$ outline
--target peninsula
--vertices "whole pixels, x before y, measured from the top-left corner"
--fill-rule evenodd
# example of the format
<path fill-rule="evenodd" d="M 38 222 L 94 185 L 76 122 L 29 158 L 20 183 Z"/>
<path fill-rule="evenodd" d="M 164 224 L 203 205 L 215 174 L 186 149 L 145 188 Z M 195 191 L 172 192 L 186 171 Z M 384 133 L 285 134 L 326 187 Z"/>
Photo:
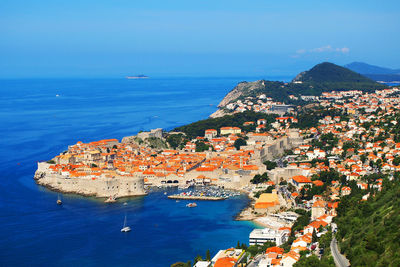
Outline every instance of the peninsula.
<path fill-rule="evenodd" d="M 149 132 L 142 132 L 135 136 L 124 137 L 121 142 L 115 139 L 104 140 L 88 143 L 79 142 L 74 145 L 68 147 L 68 150 L 48 161 L 38 163 L 38 169 L 35 174 L 36 183 L 61 191 L 100 197 L 119 197 L 145 194 L 144 185 L 155 186 L 165 186 L 212 185 L 235 189 L 241 188 L 249 184 L 254 175 L 263 173 L 267 170 L 263 162 L 283 154 L 285 150 L 293 148 L 302 142 L 297 129 L 288 129 L 266 133 L 272 126 L 266 125 L 267 121 L 275 121 L 274 116 L 268 116 L 251 112 L 244 113 L 225 117 L 220 120 L 209 119 L 207 125 L 219 126 L 234 121 L 238 122 L 245 121 L 240 127 L 228 126 L 204 130 L 196 124 L 185 126 L 184 132 L 164 132 L 160 129 L 155 129 Z M 200 137 L 193 133 L 194 129 L 203 133 Z M 247 120 L 261 117 L 251 123 Z"/>

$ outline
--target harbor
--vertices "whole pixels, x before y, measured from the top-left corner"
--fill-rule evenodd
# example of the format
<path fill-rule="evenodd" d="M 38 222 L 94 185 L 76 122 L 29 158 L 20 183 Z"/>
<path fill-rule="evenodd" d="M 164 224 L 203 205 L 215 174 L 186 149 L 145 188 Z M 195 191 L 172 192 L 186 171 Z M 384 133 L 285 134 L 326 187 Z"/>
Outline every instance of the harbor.
<path fill-rule="evenodd" d="M 125 79 L 105 80 L 68 80 L 64 82 L 57 80 L 1 81 L 1 87 L 6 89 L 1 104 L 3 111 L 9 110 L 14 114 L 12 120 L 1 117 L 4 128 L 4 144 L 0 153 L 3 159 L 1 176 L 3 189 L 1 206 L 2 222 L 0 247 L 13 247 L 0 251 L 2 266 L 26 266 L 28 261 L 32 266 L 72 266 L 76 265 L 99 266 L 111 265 L 128 266 L 165 266 L 181 259 L 180 255 L 187 255 L 188 260 L 209 249 L 213 253 L 222 246 L 226 247 L 240 240 L 247 240 L 253 224 L 232 220 L 233 216 L 247 204 L 248 198 L 244 195 L 221 201 L 195 201 L 182 200 L 178 202 L 167 198 L 164 192 L 170 195 L 182 192 L 176 187 L 151 188 L 146 196 L 138 197 L 116 197 L 117 202 L 104 204 L 110 193 L 102 198 L 89 197 L 50 190 L 36 184 L 32 177 L 37 161 L 48 159 L 52 151 L 64 148 L 80 139 L 86 141 L 115 136 L 120 138 L 132 132 L 154 128 L 161 125 L 169 129 L 178 126 L 177 121 L 196 121 L 213 112 L 215 108 L 207 104 L 214 103 L 226 93 L 217 87 L 230 88 L 244 77 L 232 79 L 146 79 L 144 84 Z M 19 109 L 13 109 L 10 103 L 16 103 L 34 115 L 28 116 Z M 167 109 L 162 106 L 174 100 L 183 105 Z M 128 233 L 122 233 L 125 214 L 127 214 L 127 224 L 132 230 Z M 53 109 L 57 99 L 57 112 L 52 116 L 43 111 Z M 184 207 L 190 202 L 197 202 L 198 206 L 193 208 Z M 152 94 L 152 102 L 144 101 L 145 94 Z M 70 99 L 72 95 L 76 105 L 72 113 Z M 95 107 L 98 113 L 84 113 Z M 129 127 L 121 118 L 129 118 Z M 62 205 L 56 205 L 59 193 Z M 95 122 L 88 128 L 87 120 Z M 50 137 L 44 142 L 40 141 L 45 136 Z M 20 153 L 10 153 L 17 148 Z M 118 111 L 111 103 L 118 105 Z M 174 246 L 174 253 L 169 249 Z M 64 125 L 69 125 L 67 131 Z M 152 117 L 159 114 L 159 118 Z"/>

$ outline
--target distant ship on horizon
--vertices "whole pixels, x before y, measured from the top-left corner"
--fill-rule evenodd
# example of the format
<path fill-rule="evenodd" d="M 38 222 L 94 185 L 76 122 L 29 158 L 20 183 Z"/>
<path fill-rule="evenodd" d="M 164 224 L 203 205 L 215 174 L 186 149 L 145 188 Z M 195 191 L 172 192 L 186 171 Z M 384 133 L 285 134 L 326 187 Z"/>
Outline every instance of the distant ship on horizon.
<path fill-rule="evenodd" d="M 137 75 L 135 76 L 126 76 L 127 79 L 145 79 L 150 78 L 148 76 L 144 75 Z"/>

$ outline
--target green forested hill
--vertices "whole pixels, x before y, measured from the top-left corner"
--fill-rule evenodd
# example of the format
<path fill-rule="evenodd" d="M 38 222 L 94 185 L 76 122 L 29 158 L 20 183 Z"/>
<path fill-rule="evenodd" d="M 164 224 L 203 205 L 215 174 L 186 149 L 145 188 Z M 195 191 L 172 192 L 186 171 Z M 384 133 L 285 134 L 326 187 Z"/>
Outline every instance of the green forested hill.
<path fill-rule="evenodd" d="M 331 82 L 337 82 L 342 83 L 340 82 L 361 83 L 367 83 L 373 85 L 377 85 L 376 82 L 362 75 L 344 67 L 339 66 L 335 64 L 327 62 L 325 62 L 315 66 L 308 71 L 302 73 L 297 76 L 293 81 L 312 82 L 320 83 Z"/>
<path fill-rule="evenodd" d="M 375 197 L 371 197 L 366 201 L 360 201 L 362 194 L 358 193 L 352 194 L 343 198 L 338 208 L 338 215 L 336 219 L 338 226 L 338 238 L 342 252 L 346 254 L 351 263 L 351 266 L 400 266 L 400 188 L 399 175 L 397 172 L 395 181 L 390 182 L 386 181 L 381 192 L 377 192 Z"/>
<path fill-rule="evenodd" d="M 302 84 L 307 86 L 313 89 L 314 95 L 318 95 L 325 91 L 329 91 L 336 90 L 340 91 L 345 90 L 350 90 L 373 91 L 377 89 L 383 89 L 385 86 L 378 83 L 360 74 L 348 69 L 329 62 L 325 62 L 315 66 L 311 69 L 309 71 L 303 72 L 296 76 L 293 82 L 302 82 Z M 300 88 L 299 92 L 300 94 L 302 90 Z"/>

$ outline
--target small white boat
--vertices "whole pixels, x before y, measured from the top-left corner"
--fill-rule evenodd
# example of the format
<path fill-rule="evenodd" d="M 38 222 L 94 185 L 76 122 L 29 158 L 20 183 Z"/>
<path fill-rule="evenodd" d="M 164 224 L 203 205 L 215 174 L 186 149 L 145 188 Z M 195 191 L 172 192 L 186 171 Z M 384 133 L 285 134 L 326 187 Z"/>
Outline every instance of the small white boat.
<path fill-rule="evenodd" d="M 124 224 L 122 230 L 121 228 L 121 232 L 127 232 L 131 231 L 131 228 L 130 227 L 126 225 L 127 219 L 126 215 L 125 214 Z"/>
<path fill-rule="evenodd" d="M 179 184 L 178 189 L 183 190 L 190 188 L 189 187 L 189 185 L 180 185 Z"/>
<path fill-rule="evenodd" d="M 60 198 L 60 196 L 58 193 L 58 198 L 56 203 L 59 205 L 62 205 L 62 202 Z"/>
<path fill-rule="evenodd" d="M 167 192 L 164 192 L 164 195 L 167 195 Z"/>
<path fill-rule="evenodd" d="M 193 203 L 189 203 L 185 206 L 188 207 L 197 207 L 197 205 L 194 201 Z"/>
<path fill-rule="evenodd" d="M 128 226 L 124 227 L 121 229 L 121 232 L 127 232 L 131 231 L 131 228 Z"/>

